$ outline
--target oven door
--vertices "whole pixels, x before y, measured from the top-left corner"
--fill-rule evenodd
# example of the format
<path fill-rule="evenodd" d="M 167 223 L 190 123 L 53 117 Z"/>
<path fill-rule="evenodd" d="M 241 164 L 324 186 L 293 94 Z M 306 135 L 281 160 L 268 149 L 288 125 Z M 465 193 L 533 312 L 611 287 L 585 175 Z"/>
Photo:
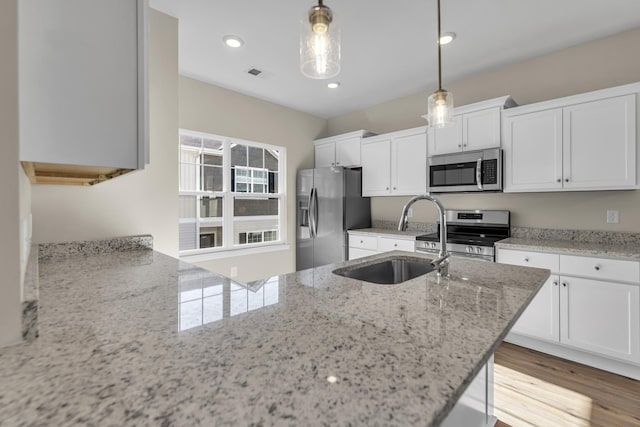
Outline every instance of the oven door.
<path fill-rule="evenodd" d="M 502 191 L 502 151 L 498 149 L 485 150 L 435 156 L 429 157 L 428 178 L 430 192 L 466 192 L 489 191 Z"/>

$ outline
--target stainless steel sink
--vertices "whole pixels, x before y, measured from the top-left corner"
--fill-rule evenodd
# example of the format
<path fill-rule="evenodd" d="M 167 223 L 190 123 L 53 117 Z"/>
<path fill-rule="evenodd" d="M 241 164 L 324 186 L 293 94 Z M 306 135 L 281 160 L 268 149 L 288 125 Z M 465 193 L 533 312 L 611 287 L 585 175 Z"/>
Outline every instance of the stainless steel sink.
<path fill-rule="evenodd" d="M 380 284 L 397 284 L 417 277 L 428 273 L 434 270 L 434 266 L 427 260 L 419 258 L 398 257 L 383 260 L 377 263 L 353 269 L 348 267 L 342 269 L 334 270 L 333 273 L 339 275 L 350 278 L 363 281 Z"/>

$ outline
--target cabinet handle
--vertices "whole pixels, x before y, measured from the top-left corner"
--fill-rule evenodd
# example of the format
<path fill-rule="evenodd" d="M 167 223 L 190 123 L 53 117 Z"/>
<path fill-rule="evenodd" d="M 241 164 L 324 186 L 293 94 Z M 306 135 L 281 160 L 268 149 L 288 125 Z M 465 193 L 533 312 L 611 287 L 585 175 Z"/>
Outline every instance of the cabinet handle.
<path fill-rule="evenodd" d="M 560 177 L 559 179 L 558 177 L 557 182 L 560 183 L 561 181 Z"/>
<path fill-rule="evenodd" d="M 596 271 L 599 271 L 600 270 L 600 266 L 598 265 L 597 265 L 594 267 Z"/>
<path fill-rule="evenodd" d="M 335 163 L 333 162 L 330 164 L 333 166 L 335 166 Z"/>
<path fill-rule="evenodd" d="M 458 148 L 461 148 L 461 144 L 458 144 Z"/>
<path fill-rule="evenodd" d="M 562 285 L 563 287 L 567 287 L 568 285 L 568 283 L 567 282 L 563 282 Z"/>
<path fill-rule="evenodd" d="M 463 144 L 463 147 L 466 147 L 467 145 L 468 144 Z"/>
<path fill-rule="evenodd" d="M 398 246 L 396 242 L 394 245 L 394 247 L 397 247 Z"/>
<path fill-rule="evenodd" d="M 565 178 L 565 182 L 569 182 L 569 178 Z"/>
<path fill-rule="evenodd" d="M 363 244 L 363 240 L 361 240 L 360 243 Z"/>
<path fill-rule="evenodd" d="M 340 162 L 336 162 L 336 165 L 340 165 Z"/>
<path fill-rule="evenodd" d="M 393 186 L 393 190 L 396 190 L 398 188 L 394 187 Z"/>
<path fill-rule="evenodd" d="M 386 187 L 386 190 L 389 190 L 389 187 Z"/>
<path fill-rule="evenodd" d="M 553 286 L 558 286 L 558 282 L 556 281 L 552 282 L 553 284 Z"/>
<path fill-rule="evenodd" d="M 528 262 L 527 263 L 529 262 L 529 258 L 527 256 L 525 259 L 524 257 L 524 262 Z"/>

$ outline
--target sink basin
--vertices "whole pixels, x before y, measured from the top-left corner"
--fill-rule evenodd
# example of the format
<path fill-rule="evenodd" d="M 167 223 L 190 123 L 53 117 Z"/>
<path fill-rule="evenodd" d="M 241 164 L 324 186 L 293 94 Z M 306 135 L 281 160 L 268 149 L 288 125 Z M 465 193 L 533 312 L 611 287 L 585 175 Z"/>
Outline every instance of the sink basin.
<path fill-rule="evenodd" d="M 350 278 L 380 284 L 397 284 L 431 272 L 435 269 L 427 260 L 419 258 L 410 258 L 405 257 L 386 259 L 377 263 L 368 265 L 353 269 L 349 268 L 339 269 L 332 272 L 338 275 Z"/>

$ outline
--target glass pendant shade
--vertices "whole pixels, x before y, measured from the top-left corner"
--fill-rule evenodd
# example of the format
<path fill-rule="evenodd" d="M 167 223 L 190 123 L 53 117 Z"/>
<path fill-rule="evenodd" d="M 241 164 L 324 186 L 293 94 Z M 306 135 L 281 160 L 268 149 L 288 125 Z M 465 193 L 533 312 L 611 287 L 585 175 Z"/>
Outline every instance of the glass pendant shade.
<path fill-rule="evenodd" d="M 303 19 L 301 23 L 300 36 L 300 68 L 303 75 L 313 79 L 328 79 L 337 76 L 340 71 L 340 30 L 335 21 L 335 16 L 329 8 L 320 4 L 311 8 L 307 19 Z"/>
<path fill-rule="evenodd" d="M 428 125 L 437 128 L 453 125 L 454 120 L 453 113 L 454 110 L 453 105 L 453 95 L 445 90 L 441 89 L 429 95 L 427 102 L 428 113 L 427 114 Z"/>

